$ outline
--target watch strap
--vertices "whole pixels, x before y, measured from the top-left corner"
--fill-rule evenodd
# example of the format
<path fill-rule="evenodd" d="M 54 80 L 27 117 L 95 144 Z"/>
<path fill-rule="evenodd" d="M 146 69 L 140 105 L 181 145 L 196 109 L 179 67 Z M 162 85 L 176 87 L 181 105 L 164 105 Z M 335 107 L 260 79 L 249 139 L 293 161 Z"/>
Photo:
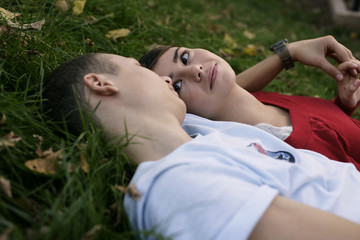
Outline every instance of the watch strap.
<path fill-rule="evenodd" d="M 288 40 L 286 39 L 284 39 L 276 43 L 270 47 L 270 50 L 274 51 L 280 58 L 283 63 L 286 70 L 288 70 L 294 67 L 294 62 L 290 55 L 290 54 L 287 47 Z"/>

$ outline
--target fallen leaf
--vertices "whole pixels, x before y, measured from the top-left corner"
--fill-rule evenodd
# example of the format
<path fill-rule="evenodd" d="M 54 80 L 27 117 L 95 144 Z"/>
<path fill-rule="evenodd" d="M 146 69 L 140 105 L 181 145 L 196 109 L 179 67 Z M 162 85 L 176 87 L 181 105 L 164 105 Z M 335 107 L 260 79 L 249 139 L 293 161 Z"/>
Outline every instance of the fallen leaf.
<path fill-rule="evenodd" d="M 0 139 L 0 151 L 6 148 L 7 147 L 15 147 L 15 144 L 21 140 L 21 137 L 16 135 L 11 131 L 11 132 L 4 136 L 3 139 Z"/>
<path fill-rule="evenodd" d="M 11 238 L 9 237 L 13 230 L 14 230 L 14 226 L 10 225 L 12 226 L 9 226 L 4 230 L 3 231 L 0 235 L 0 240 L 6 240 Z"/>
<path fill-rule="evenodd" d="M 255 38 L 256 35 L 253 33 L 249 31 L 245 30 L 243 33 L 243 34 L 246 38 L 250 39 L 250 40 Z"/>
<path fill-rule="evenodd" d="M 100 225 L 95 225 L 94 227 L 87 232 L 85 234 L 81 239 L 82 240 L 91 240 L 96 239 L 98 233 L 102 228 L 102 226 Z"/>
<path fill-rule="evenodd" d="M 126 28 L 120 28 L 122 29 L 117 29 L 109 31 L 108 32 L 105 36 L 108 38 L 110 38 L 115 41 L 119 38 L 128 36 L 130 34 L 130 30 Z"/>
<path fill-rule="evenodd" d="M 24 30 L 30 30 L 28 29 L 37 30 L 41 30 L 42 26 L 45 24 L 45 20 L 38 21 L 33 23 L 25 24 L 20 25 L 19 23 L 15 23 L 9 20 L 7 20 L 7 23 L 10 27 L 15 28 L 21 29 Z"/>
<path fill-rule="evenodd" d="M 86 160 L 85 155 L 83 152 L 80 157 L 81 159 L 81 168 L 85 173 L 89 173 L 89 166 Z"/>
<path fill-rule="evenodd" d="M 86 1 L 87 0 L 76 0 L 73 2 L 73 6 L 72 11 L 73 11 L 73 15 L 78 15 L 82 13 L 83 13 L 84 8 Z"/>
<path fill-rule="evenodd" d="M 34 171 L 40 173 L 48 175 L 55 174 L 56 172 L 56 165 L 59 164 L 58 160 L 62 158 L 61 151 L 62 150 L 58 150 L 58 151 L 54 153 L 51 148 L 50 149 L 41 153 L 41 152 L 36 154 L 41 155 L 45 158 L 38 158 L 31 160 L 29 160 L 25 162 L 25 166 Z"/>
<path fill-rule="evenodd" d="M 131 183 L 128 187 L 124 187 L 119 185 L 115 185 L 115 188 L 119 190 L 121 192 L 125 194 L 129 194 L 129 195 L 133 200 L 138 201 L 141 196 L 141 195 L 137 189 L 135 185 L 135 184 Z"/>
<path fill-rule="evenodd" d="M 223 40 L 226 45 L 232 48 L 236 48 L 237 46 L 236 40 L 235 42 L 230 35 L 226 33 L 224 37 L 224 40 Z"/>
<path fill-rule="evenodd" d="M 21 54 L 21 55 L 25 55 L 29 56 L 30 55 L 43 56 L 44 54 L 38 51 L 34 50 L 26 50 L 22 53 Z"/>
<path fill-rule="evenodd" d="M 115 213 L 115 220 L 113 226 L 116 227 L 120 225 L 121 224 L 122 214 L 122 204 L 120 202 L 116 202 L 110 206 L 110 210 Z"/>
<path fill-rule="evenodd" d="M 58 39 L 56 45 L 56 46 L 60 47 L 64 47 L 65 45 L 65 43 L 60 39 Z"/>
<path fill-rule="evenodd" d="M 41 144 L 43 140 L 42 136 L 35 134 L 32 135 L 32 136 L 39 141 L 40 145 Z"/>
<path fill-rule="evenodd" d="M 68 2 L 65 0 L 56 0 L 55 6 L 58 11 L 62 12 L 66 12 L 68 10 L 69 6 Z"/>
<path fill-rule="evenodd" d="M 243 50 L 245 54 L 252 56 L 255 56 L 256 54 L 256 49 L 255 45 L 251 44 L 248 44 Z"/>
<path fill-rule="evenodd" d="M 6 123 L 6 115 L 4 114 L 2 114 L 2 116 L 0 120 L 0 125 L 5 125 Z"/>
<path fill-rule="evenodd" d="M 94 41 L 93 43 L 92 40 L 89 38 L 87 38 L 86 40 L 85 38 L 85 42 L 91 47 L 94 47 L 95 43 L 94 45 Z"/>
<path fill-rule="evenodd" d="M 16 17 L 22 15 L 19 13 L 13 13 L 5 9 L 0 7 L 0 13 L 1 17 L 5 19 L 6 20 L 10 20 Z"/>
<path fill-rule="evenodd" d="M 89 16 L 85 18 L 85 22 L 90 24 L 94 24 L 98 22 L 98 20 L 93 16 Z"/>
<path fill-rule="evenodd" d="M 0 177 L 0 187 L 5 194 L 10 198 L 12 198 L 11 185 L 10 181 L 3 177 Z"/>
<path fill-rule="evenodd" d="M 351 32 L 350 34 L 350 38 L 353 39 L 357 39 L 358 37 L 358 33 L 356 32 Z"/>

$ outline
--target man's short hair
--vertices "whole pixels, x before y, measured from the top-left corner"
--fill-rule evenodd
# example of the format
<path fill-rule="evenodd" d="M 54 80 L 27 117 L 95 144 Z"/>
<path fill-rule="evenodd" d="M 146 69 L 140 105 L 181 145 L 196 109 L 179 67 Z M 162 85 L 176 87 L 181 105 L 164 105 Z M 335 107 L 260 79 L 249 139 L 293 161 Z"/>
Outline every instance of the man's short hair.
<path fill-rule="evenodd" d="M 85 99 L 83 77 L 89 73 L 95 73 L 99 74 L 104 73 L 110 73 L 114 74 L 117 70 L 116 65 L 110 61 L 106 61 L 106 54 L 92 53 L 79 56 L 57 67 L 48 77 L 45 83 L 43 95 L 44 101 L 43 108 L 45 115 L 49 117 L 52 121 L 63 124 L 68 132 L 74 135 L 80 135 L 84 130 L 84 123 L 93 122 L 96 124 L 96 120 L 92 114 L 93 109 L 90 109 Z"/>

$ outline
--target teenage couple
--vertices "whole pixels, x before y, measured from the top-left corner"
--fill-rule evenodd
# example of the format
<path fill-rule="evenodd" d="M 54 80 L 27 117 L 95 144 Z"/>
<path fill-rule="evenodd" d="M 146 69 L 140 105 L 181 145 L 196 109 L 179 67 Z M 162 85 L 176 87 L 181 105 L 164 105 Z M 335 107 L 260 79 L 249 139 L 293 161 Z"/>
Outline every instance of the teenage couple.
<path fill-rule="evenodd" d="M 66 116 L 69 129 L 74 135 L 83 131 L 80 116 L 87 116 L 102 129 L 107 140 L 114 145 L 125 133 L 134 135 L 133 142 L 124 149 L 125 153 L 139 165 L 131 181 L 141 194 L 140 200 L 133 200 L 129 195 L 125 197 L 125 207 L 132 225 L 140 233 L 151 232 L 176 239 L 337 239 L 360 239 L 360 174 L 357 169 L 360 154 L 355 145 L 360 137 L 358 121 L 349 117 L 360 101 L 359 82 L 360 62 L 354 58 L 350 51 L 330 36 L 320 38 L 284 44 L 292 60 L 323 69 L 338 82 L 338 96 L 332 101 L 311 98 L 262 93 L 251 94 L 245 90 L 259 90 L 276 76 L 289 62 L 284 61 L 282 52 L 273 55 L 246 71 L 236 76 L 231 67 L 221 58 L 205 50 L 173 47 L 159 49 L 142 58 L 141 63 L 154 71 L 144 68 L 135 59 L 109 54 L 88 54 L 75 58 L 55 69 L 48 79 L 44 94 L 48 116 L 59 122 Z M 340 62 L 337 69 L 326 60 L 328 56 Z"/>

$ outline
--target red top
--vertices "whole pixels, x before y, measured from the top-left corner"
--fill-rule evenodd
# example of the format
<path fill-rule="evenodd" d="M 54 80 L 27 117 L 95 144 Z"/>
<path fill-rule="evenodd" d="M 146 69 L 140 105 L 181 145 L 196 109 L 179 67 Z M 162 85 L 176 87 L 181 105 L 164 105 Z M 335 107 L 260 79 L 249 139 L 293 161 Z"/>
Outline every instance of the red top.
<path fill-rule="evenodd" d="M 278 106 L 289 111 L 292 123 L 293 131 L 289 137 L 284 141 L 296 148 L 306 149 L 315 151 L 324 155 L 331 159 L 344 162 L 352 162 L 360 172 L 360 121 L 352 118 L 348 114 L 352 114 L 353 110 L 342 110 L 341 102 L 336 99 L 329 101 L 324 99 L 311 97 L 299 96 L 292 96 L 269 92 L 256 92 L 252 94 L 263 103 Z"/>

